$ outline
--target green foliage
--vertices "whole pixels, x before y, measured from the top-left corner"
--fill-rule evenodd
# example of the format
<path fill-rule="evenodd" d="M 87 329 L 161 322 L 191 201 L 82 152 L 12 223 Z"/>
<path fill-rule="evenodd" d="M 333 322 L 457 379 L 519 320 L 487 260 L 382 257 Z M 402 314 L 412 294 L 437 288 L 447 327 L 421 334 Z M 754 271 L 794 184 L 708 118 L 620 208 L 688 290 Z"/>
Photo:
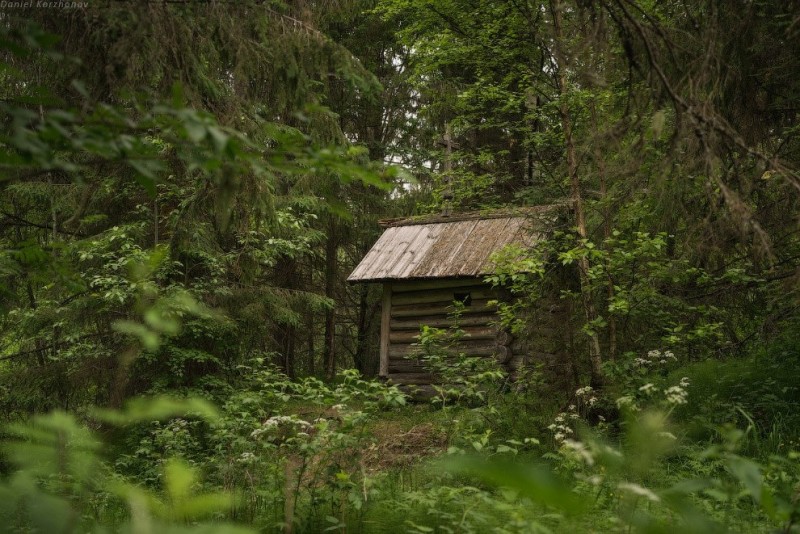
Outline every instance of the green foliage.
<path fill-rule="evenodd" d="M 798 75 L 797 18 L 792 5 L 756 0 L 738 8 L 692 2 L 525 2 L 382 0 L 364 3 L 152 3 L 135 10 L 113 5 L 63 10 L 20 7 L 4 15 L 0 38 L 0 401 L 4 421 L 0 465 L 0 530 L 12 532 L 566 532 L 699 532 L 798 531 L 800 523 L 797 304 Z M 344 277 L 376 240 L 378 219 L 422 211 L 505 207 L 513 204 L 554 205 L 534 246 L 503 249 L 486 281 L 513 298 L 497 300 L 501 325 L 523 343 L 548 336 L 545 315 L 557 317 L 555 341 L 507 378 L 492 358 L 469 358 L 460 349 L 459 306 L 449 330 L 421 328 L 417 358 L 436 376 L 432 406 L 409 405 L 400 389 L 366 378 L 375 370 L 379 320 L 377 290 L 346 285 Z M 593 357 L 603 379 L 585 387 Z"/>
<path fill-rule="evenodd" d="M 193 495 L 197 483 L 195 470 L 179 462 L 170 460 L 163 469 L 164 496 L 149 492 L 118 477 L 105 464 L 101 455 L 101 443 L 94 433 L 67 414 L 56 412 L 49 415 L 40 416 L 27 423 L 10 425 L 5 432 L 4 456 L 14 465 L 14 469 L 0 484 L 3 501 L 1 514 L 4 532 L 33 531 L 49 532 L 102 531 L 111 524 L 122 530 L 130 529 L 140 532 L 181 532 L 187 523 L 196 524 L 195 530 L 212 529 L 221 532 L 250 532 L 218 521 L 204 525 L 196 520 L 224 512 L 233 505 L 232 496 L 228 491 Z M 177 403 L 158 398 L 143 406 L 141 402 L 124 411 L 106 412 L 106 419 L 127 423 L 151 417 L 184 412 L 186 406 L 196 408 L 203 405 L 199 402 Z M 126 506 L 130 513 L 128 521 L 120 514 Z"/>
<path fill-rule="evenodd" d="M 415 358 L 423 364 L 425 368 L 430 370 L 435 379 L 433 386 L 435 394 L 431 401 L 444 408 L 450 403 L 483 404 L 487 402 L 487 395 L 497 391 L 503 378 L 503 373 L 493 358 L 471 357 L 460 350 L 458 344 L 465 334 L 459 326 L 459 320 L 464 303 L 454 302 L 454 312 L 450 315 L 454 325 L 448 329 L 433 328 L 422 324 L 418 338 L 418 353 Z"/>

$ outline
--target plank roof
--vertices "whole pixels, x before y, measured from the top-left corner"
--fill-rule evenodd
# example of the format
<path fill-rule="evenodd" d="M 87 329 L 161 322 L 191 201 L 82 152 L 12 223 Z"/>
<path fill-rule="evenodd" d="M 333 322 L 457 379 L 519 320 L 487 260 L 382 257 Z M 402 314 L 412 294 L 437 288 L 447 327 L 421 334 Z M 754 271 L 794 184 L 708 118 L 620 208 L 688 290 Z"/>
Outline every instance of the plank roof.
<path fill-rule="evenodd" d="M 493 273 L 492 255 L 508 245 L 531 246 L 542 237 L 550 221 L 554 220 L 554 212 L 546 206 L 506 212 L 460 214 L 449 217 L 436 217 L 425 219 L 401 219 L 384 222 L 384 232 L 348 278 L 348 282 L 363 282 L 481 276 Z"/>

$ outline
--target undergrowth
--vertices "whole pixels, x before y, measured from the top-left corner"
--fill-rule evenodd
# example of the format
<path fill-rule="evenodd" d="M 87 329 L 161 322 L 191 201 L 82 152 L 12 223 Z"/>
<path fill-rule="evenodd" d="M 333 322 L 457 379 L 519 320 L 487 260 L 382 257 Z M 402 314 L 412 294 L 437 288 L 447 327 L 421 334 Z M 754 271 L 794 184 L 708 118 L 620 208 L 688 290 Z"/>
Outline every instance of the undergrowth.
<path fill-rule="evenodd" d="M 603 392 L 584 386 L 569 394 L 549 392 L 546 383 L 538 379 L 509 388 L 486 379 L 492 375 L 462 359 L 459 379 L 471 396 L 465 402 L 437 396 L 434 403 L 410 403 L 396 387 L 365 380 L 349 370 L 330 385 L 316 379 L 291 381 L 259 358 L 241 369 L 243 386 L 234 393 L 204 401 L 196 397 L 141 399 L 118 411 L 95 411 L 82 422 L 67 414 L 53 414 L 5 428 L 5 473 L 0 491 L 4 532 L 50 532 L 56 523 L 88 533 L 105 529 L 162 532 L 204 528 L 216 531 L 307 532 L 600 532 L 694 532 L 797 531 L 800 472 L 796 406 L 800 371 L 795 343 L 783 340 L 743 359 L 681 364 L 663 350 L 630 357 L 628 376 Z"/>

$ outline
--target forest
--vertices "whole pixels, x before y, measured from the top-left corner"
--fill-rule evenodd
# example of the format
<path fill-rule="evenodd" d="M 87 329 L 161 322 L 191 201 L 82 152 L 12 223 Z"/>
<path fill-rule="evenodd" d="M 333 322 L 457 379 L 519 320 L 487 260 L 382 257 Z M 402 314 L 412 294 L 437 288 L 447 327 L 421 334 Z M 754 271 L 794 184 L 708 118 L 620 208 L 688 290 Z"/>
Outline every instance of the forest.
<path fill-rule="evenodd" d="M 0 3 L 0 533 L 318 533 L 800 532 L 800 2 L 791 0 L 163 0 Z M 396 320 L 381 283 L 351 276 L 390 232 L 424 232 L 426 223 L 534 212 L 552 214 L 534 238 L 498 248 L 472 282 L 488 289 L 437 304 L 435 295 L 452 293 L 445 259 L 431 266 L 444 276 L 404 296 L 447 310 L 447 321 Z M 521 344 L 552 340 L 544 356 L 532 352 L 507 369 L 493 346 L 481 357 L 461 350 L 464 338 L 495 331 Z M 391 374 L 407 367 L 428 372 L 427 394 Z M 385 350 L 399 338 L 407 344 L 387 374 Z M 494 314 L 488 323 L 469 322 L 478 305 Z M 503 242 L 503 230 L 481 238 Z"/>

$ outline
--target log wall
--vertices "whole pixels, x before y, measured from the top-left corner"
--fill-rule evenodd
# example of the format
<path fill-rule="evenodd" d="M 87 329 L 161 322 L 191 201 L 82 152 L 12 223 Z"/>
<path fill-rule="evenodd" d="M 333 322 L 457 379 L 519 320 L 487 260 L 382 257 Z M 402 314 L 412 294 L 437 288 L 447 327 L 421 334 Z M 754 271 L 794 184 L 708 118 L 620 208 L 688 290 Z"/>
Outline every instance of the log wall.
<path fill-rule="evenodd" d="M 478 279 L 465 278 L 453 280 L 413 281 L 384 284 L 381 345 L 381 375 L 400 385 L 428 385 L 435 379 L 414 356 L 420 352 L 416 345 L 421 325 L 439 328 L 448 328 L 454 325 L 449 315 L 453 310 L 453 302 L 457 295 L 469 294 L 470 304 L 464 307 L 458 324 L 465 334 L 454 349 L 469 356 L 492 357 L 511 371 L 514 358 L 511 336 L 499 330 L 496 324 L 498 320 L 495 308 L 489 302 L 498 298 L 498 293 Z"/>

